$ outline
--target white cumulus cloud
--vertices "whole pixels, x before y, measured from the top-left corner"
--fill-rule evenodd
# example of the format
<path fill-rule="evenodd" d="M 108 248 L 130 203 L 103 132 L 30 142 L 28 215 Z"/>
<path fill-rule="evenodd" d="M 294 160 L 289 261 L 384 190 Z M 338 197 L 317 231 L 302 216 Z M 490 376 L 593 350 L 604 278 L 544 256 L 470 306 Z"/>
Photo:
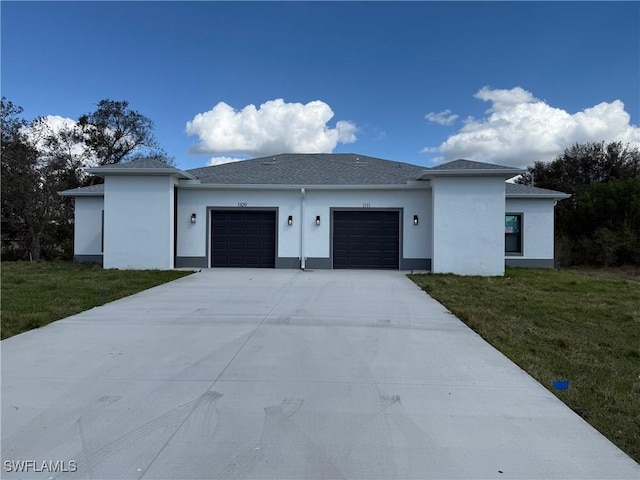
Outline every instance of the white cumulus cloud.
<path fill-rule="evenodd" d="M 38 149 L 46 149 L 45 141 L 47 136 L 58 133 L 66 129 L 71 130 L 75 129 L 77 125 L 76 121 L 72 119 L 55 115 L 49 115 L 41 118 L 32 124 L 24 128 L 24 131 L 28 138 Z"/>
<path fill-rule="evenodd" d="M 473 97 L 492 103 L 484 118 L 476 119 L 471 117 L 466 119 L 462 128 L 437 147 L 427 147 L 422 151 L 436 154 L 435 163 L 461 158 L 526 168 L 535 161 L 550 161 L 575 143 L 620 141 L 635 146 L 640 146 L 640 128 L 630 123 L 630 116 L 626 111 L 622 101 L 603 102 L 575 113 L 570 113 L 560 108 L 554 107 L 534 97 L 532 93 L 518 87 L 508 90 L 483 87 Z"/>
<path fill-rule="evenodd" d="M 77 127 L 77 122 L 71 118 L 58 116 L 59 115 L 49 115 L 42 118 L 46 123 L 52 130 L 57 131 L 67 128 L 71 129 Z"/>
<path fill-rule="evenodd" d="M 450 109 L 447 109 L 438 113 L 434 112 L 430 112 L 426 114 L 424 118 L 429 121 L 443 125 L 448 126 L 452 125 L 459 116 L 459 115 L 455 114 L 454 115 Z"/>
<path fill-rule="evenodd" d="M 208 166 L 213 166 L 236 162 L 244 160 L 243 158 L 232 157 L 224 156 L 215 156 L 210 159 L 207 163 Z"/>
<path fill-rule="evenodd" d="M 318 100 L 307 103 L 286 103 L 282 98 L 265 102 L 257 108 L 253 105 L 248 105 L 238 111 L 224 102 L 220 102 L 208 111 L 198 114 L 186 124 L 186 134 L 199 136 L 199 142 L 191 151 L 195 153 L 206 153 L 216 155 L 243 155 L 257 157 L 280 153 L 331 153 L 339 143 L 352 143 L 356 141 L 357 126 L 352 122 L 341 120 L 332 128 L 327 123 L 334 117 L 334 113 L 328 104 Z"/>
<path fill-rule="evenodd" d="M 45 160 L 54 154 L 54 150 L 47 142 L 48 137 L 52 136 L 57 137 L 60 143 L 60 148 L 67 154 L 74 156 L 81 161 L 83 167 L 89 167 L 96 166 L 98 162 L 94 155 L 89 152 L 83 143 L 74 139 L 74 135 L 68 135 L 72 132 L 76 135 L 81 135 L 80 128 L 76 121 L 70 118 L 56 115 L 48 115 L 41 118 L 27 126 L 23 130 L 28 140 L 41 152 L 41 161 Z"/>
<path fill-rule="evenodd" d="M 352 122 L 348 121 L 338 121 L 336 124 L 336 130 L 338 134 L 338 143 L 354 143 L 357 139 L 356 135 L 357 129 L 356 125 Z"/>
<path fill-rule="evenodd" d="M 487 86 L 483 86 L 474 96 L 474 97 L 484 101 L 488 101 L 492 102 L 495 108 L 499 108 L 507 106 L 533 102 L 537 100 L 531 93 L 519 87 L 515 87 L 509 90 L 501 89 L 492 89 Z"/>

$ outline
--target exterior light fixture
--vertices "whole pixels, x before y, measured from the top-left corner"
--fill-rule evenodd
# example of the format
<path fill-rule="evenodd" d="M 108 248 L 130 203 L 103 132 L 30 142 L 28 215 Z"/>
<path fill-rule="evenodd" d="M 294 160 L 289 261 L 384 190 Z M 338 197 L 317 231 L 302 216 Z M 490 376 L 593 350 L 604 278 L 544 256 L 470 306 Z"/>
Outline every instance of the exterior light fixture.
<path fill-rule="evenodd" d="M 197 223 L 196 222 L 196 213 L 192 213 L 190 218 L 190 222 L 193 224 Z"/>
<path fill-rule="evenodd" d="M 413 225 L 417 225 L 419 224 L 419 220 L 418 215 L 413 215 Z"/>
<path fill-rule="evenodd" d="M 288 226 L 292 226 L 293 222 L 293 217 L 290 215 L 289 214 L 287 222 Z"/>
<path fill-rule="evenodd" d="M 315 223 L 316 226 L 320 226 L 321 222 L 320 216 L 318 216 L 320 215 L 316 216 Z"/>

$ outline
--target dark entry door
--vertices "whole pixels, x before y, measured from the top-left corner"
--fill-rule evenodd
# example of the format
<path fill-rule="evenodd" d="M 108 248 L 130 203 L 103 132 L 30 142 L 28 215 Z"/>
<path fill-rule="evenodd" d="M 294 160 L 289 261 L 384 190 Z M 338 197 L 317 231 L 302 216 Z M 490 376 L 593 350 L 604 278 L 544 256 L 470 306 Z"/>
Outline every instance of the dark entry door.
<path fill-rule="evenodd" d="M 211 267 L 239 267 L 275 268 L 276 232 L 276 211 L 256 211 L 235 210 L 231 211 L 212 211 Z"/>
<path fill-rule="evenodd" d="M 374 269 L 399 269 L 399 231 L 400 223 L 398 211 L 333 211 L 333 268 Z"/>

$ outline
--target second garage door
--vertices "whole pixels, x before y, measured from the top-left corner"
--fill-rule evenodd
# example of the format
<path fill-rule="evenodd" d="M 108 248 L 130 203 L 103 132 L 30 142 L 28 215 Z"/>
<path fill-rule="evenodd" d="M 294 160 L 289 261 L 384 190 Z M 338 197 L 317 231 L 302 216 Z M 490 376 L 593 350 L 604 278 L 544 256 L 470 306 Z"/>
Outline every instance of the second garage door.
<path fill-rule="evenodd" d="M 398 211 L 333 211 L 333 268 L 374 269 L 399 269 L 399 230 L 400 224 Z"/>
<path fill-rule="evenodd" d="M 256 211 L 235 210 L 231 211 L 212 211 L 211 267 L 238 267 L 275 268 L 276 232 L 276 213 L 272 211 Z"/>

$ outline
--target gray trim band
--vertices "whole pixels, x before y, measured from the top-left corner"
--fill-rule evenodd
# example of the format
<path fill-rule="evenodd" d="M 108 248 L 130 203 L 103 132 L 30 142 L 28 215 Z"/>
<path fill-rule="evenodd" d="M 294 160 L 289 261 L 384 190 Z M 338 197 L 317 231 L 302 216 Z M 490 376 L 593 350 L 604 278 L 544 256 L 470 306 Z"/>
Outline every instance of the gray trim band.
<path fill-rule="evenodd" d="M 209 268 L 207 256 L 199 257 L 182 257 L 176 257 L 176 261 L 175 268 Z M 297 257 L 276 257 L 275 262 L 275 269 L 300 269 L 300 259 Z M 330 269 L 330 259 L 326 258 L 307 258 L 307 268 L 326 269 Z"/>
<path fill-rule="evenodd" d="M 93 263 L 102 265 L 103 263 L 103 255 L 101 254 L 96 254 L 94 255 L 74 255 L 73 260 L 76 263 Z"/>
<path fill-rule="evenodd" d="M 306 260 L 306 269 L 331 269 L 332 265 L 331 258 L 313 257 L 308 257 Z"/>
<path fill-rule="evenodd" d="M 431 258 L 411 258 L 407 259 L 403 258 L 400 265 L 400 270 L 416 270 L 431 271 Z M 176 261 L 175 268 L 209 268 L 207 262 L 207 257 L 186 257 L 176 257 Z M 275 257 L 275 269 L 300 269 L 300 259 L 297 257 Z M 315 257 L 310 257 L 306 259 L 306 269 L 332 269 L 331 258 Z M 102 263 L 102 256 L 81 256 L 84 257 L 99 257 L 99 261 L 91 260 L 81 260 L 86 262 L 91 261 L 98 263 Z"/>
<path fill-rule="evenodd" d="M 275 269 L 296 269 L 300 268 L 300 259 L 297 257 L 275 257 Z"/>
<path fill-rule="evenodd" d="M 402 258 L 400 264 L 400 270 L 406 271 L 411 270 L 431 271 L 432 262 L 430 258 Z"/>
<path fill-rule="evenodd" d="M 509 258 L 505 258 L 505 266 L 516 267 L 541 268 L 554 268 L 554 259 L 529 259 Z"/>
<path fill-rule="evenodd" d="M 177 256 L 175 262 L 175 268 L 208 268 L 208 261 L 206 256 L 201 257 L 187 256 Z"/>

